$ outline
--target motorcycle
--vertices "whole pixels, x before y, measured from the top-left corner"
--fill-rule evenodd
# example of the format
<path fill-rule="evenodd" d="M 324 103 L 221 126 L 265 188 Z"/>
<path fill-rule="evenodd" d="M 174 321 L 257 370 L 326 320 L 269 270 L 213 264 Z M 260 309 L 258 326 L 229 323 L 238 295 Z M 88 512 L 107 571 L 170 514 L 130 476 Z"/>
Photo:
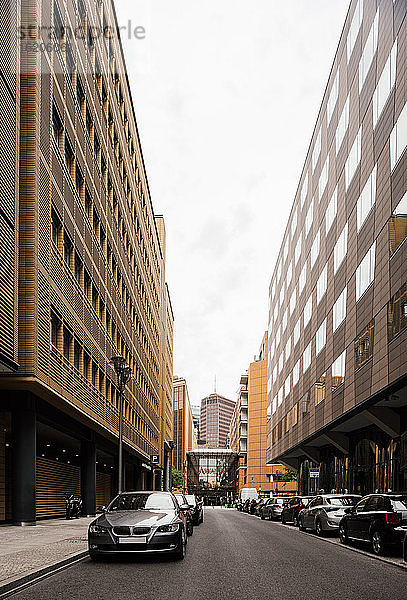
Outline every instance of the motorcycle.
<path fill-rule="evenodd" d="M 81 497 L 71 494 L 65 498 L 66 504 L 66 519 L 68 520 L 74 518 L 78 518 L 81 516 L 82 502 Z"/>

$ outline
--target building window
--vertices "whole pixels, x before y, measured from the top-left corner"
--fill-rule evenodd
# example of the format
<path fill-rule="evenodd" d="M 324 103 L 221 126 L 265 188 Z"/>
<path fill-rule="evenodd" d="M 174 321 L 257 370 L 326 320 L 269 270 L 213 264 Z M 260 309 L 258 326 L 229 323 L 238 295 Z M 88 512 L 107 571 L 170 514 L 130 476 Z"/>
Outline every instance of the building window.
<path fill-rule="evenodd" d="M 285 396 L 286 397 L 290 394 L 291 388 L 291 381 L 290 376 L 289 374 L 287 378 L 286 378 L 284 386 Z"/>
<path fill-rule="evenodd" d="M 284 356 L 282 350 L 279 358 L 279 362 L 278 365 L 279 373 L 281 373 L 283 369 L 284 365 Z"/>
<path fill-rule="evenodd" d="M 84 186 L 84 177 L 82 172 L 79 166 L 77 164 L 76 168 L 75 177 L 75 184 L 78 195 L 82 200 L 83 201 L 82 195 Z M 86 201 L 86 194 L 87 190 L 86 189 L 85 196 L 85 203 Z"/>
<path fill-rule="evenodd" d="M 363 15 L 363 0 L 358 0 L 352 20 L 350 26 L 347 37 L 347 62 L 349 63 L 356 40 L 362 23 Z"/>
<path fill-rule="evenodd" d="M 83 375 L 84 373 L 85 378 L 90 379 L 90 366 L 91 360 L 89 354 L 88 355 L 85 351 L 84 354 L 84 370 Z"/>
<path fill-rule="evenodd" d="M 284 312 L 282 322 L 282 331 L 284 332 L 286 330 L 288 319 L 288 310 L 287 308 Z"/>
<path fill-rule="evenodd" d="M 397 49 L 397 38 L 393 45 L 393 46 L 376 87 L 373 97 L 373 128 L 375 128 L 377 123 L 384 108 L 395 83 L 396 73 Z"/>
<path fill-rule="evenodd" d="M 306 173 L 304 179 L 303 184 L 301 190 L 301 195 L 300 199 L 301 203 L 301 210 L 303 207 L 307 196 L 308 190 L 308 173 Z"/>
<path fill-rule="evenodd" d="M 368 73 L 373 61 L 373 59 L 377 49 L 378 39 L 378 30 L 379 12 L 378 8 L 376 14 L 363 50 L 359 65 L 359 94 L 362 89 Z"/>
<path fill-rule="evenodd" d="M 281 328 L 281 326 L 279 326 L 276 332 L 275 338 L 276 350 L 280 342 Z"/>
<path fill-rule="evenodd" d="M 66 265 L 70 268 L 71 268 L 71 264 L 73 251 L 73 245 L 70 239 L 67 234 L 64 235 L 63 252 L 63 258 L 65 262 Z"/>
<path fill-rule="evenodd" d="M 336 132 L 335 136 L 336 144 L 336 154 L 338 154 L 343 142 L 346 133 L 348 129 L 349 123 L 349 95 L 346 100 L 341 114 L 339 118 Z"/>
<path fill-rule="evenodd" d="M 327 155 L 325 162 L 322 168 L 321 173 L 319 180 L 318 186 L 319 194 L 319 201 L 321 201 L 321 199 L 326 188 L 328 182 L 329 170 L 329 155 Z"/>
<path fill-rule="evenodd" d="M 319 405 L 324 399 L 325 401 L 326 391 L 326 375 L 324 374 L 315 382 L 314 387 L 314 399 L 315 405 Z"/>
<path fill-rule="evenodd" d="M 297 227 L 298 213 L 297 209 L 295 209 L 293 215 L 291 225 L 291 238 L 293 238 Z"/>
<path fill-rule="evenodd" d="M 361 135 L 362 127 L 360 127 L 352 146 L 345 164 L 345 185 L 347 190 L 355 174 L 357 168 L 360 162 L 361 156 Z"/>
<path fill-rule="evenodd" d="M 286 276 L 286 288 L 288 289 L 289 286 L 291 282 L 292 276 L 292 263 L 290 263 L 287 269 Z"/>
<path fill-rule="evenodd" d="M 73 338 L 72 334 L 69 330 L 64 327 L 63 334 L 63 354 L 66 359 L 66 360 L 70 361 L 71 355 L 71 345 Z"/>
<path fill-rule="evenodd" d="M 51 310 L 50 329 L 50 333 L 51 343 L 54 347 L 58 349 L 59 345 L 59 334 L 61 327 L 61 321 L 57 315 L 52 311 Z"/>
<path fill-rule="evenodd" d="M 278 393 L 278 407 L 281 406 L 283 399 L 283 386 L 281 386 Z"/>
<path fill-rule="evenodd" d="M 286 261 L 288 254 L 289 239 L 287 236 L 287 238 L 284 245 L 283 254 L 283 260 Z"/>
<path fill-rule="evenodd" d="M 276 395 L 273 399 L 272 404 L 272 414 L 274 414 L 276 412 L 277 408 L 277 397 Z"/>
<path fill-rule="evenodd" d="M 83 88 L 82 82 L 79 75 L 77 76 L 76 87 L 76 96 L 80 114 L 81 114 L 83 119 L 85 112 L 85 94 Z"/>
<path fill-rule="evenodd" d="M 300 234 L 300 237 L 299 237 L 295 247 L 295 266 L 296 266 L 298 262 L 301 255 L 302 243 L 302 237 Z"/>
<path fill-rule="evenodd" d="M 296 292 L 296 288 L 294 288 L 293 292 L 290 299 L 290 315 L 292 315 L 295 309 L 296 303 L 296 297 L 297 293 Z"/>
<path fill-rule="evenodd" d="M 347 251 L 347 240 L 348 224 L 346 223 L 335 245 L 334 250 L 334 275 L 342 263 L 346 255 Z"/>
<path fill-rule="evenodd" d="M 78 254 L 75 254 L 75 279 L 80 286 L 81 282 L 81 277 L 83 270 L 83 264 Z"/>
<path fill-rule="evenodd" d="M 327 288 L 327 266 L 326 264 L 320 275 L 317 282 L 317 305 L 319 304 L 326 292 Z"/>
<path fill-rule="evenodd" d="M 407 145 L 407 105 L 406 103 L 393 129 L 390 136 L 390 148 L 391 170 L 393 170 L 404 151 Z"/>
<path fill-rule="evenodd" d="M 303 316 L 303 325 L 304 331 L 311 318 L 312 314 L 312 294 L 311 294 L 308 299 L 304 307 Z"/>
<path fill-rule="evenodd" d="M 314 172 L 317 163 L 320 155 L 321 149 L 321 127 L 316 138 L 312 155 L 312 171 Z"/>
<path fill-rule="evenodd" d="M 311 247 L 310 257 L 310 261 L 311 271 L 314 266 L 318 257 L 320 249 L 320 230 L 318 230 L 318 231 Z"/>
<path fill-rule="evenodd" d="M 326 228 L 326 235 L 327 235 L 335 219 L 337 212 L 337 189 L 336 187 L 329 202 L 327 207 L 325 220 Z"/>
<path fill-rule="evenodd" d="M 333 332 L 335 332 L 339 326 L 344 320 L 346 316 L 347 287 L 345 287 L 334 304 L 333 307 Z"/>
<path fill-rule="evenodd" d="M 372 320 L 366 328 L 359 334 L 355 340 L 354 344 L 355 364 L 355 370 L 356 370 L 363 366 L 373 355 L 374 331 L 374 320 Z"/>
<path fill-rule="evenodd" d="M 65 153 L 64 157 L 65 161 L 65 167 L 71 178 L 73 178 L 74 174 L 73 172 L 74 164 L 74 152 L 73 154 L 72 145 L 66 135 L 65 137 Z"/>
<path fill-rule="evenodd" d="M 62 144 L 63 130 L 62 122 L 57 109 L 53 103 L 52 114 L 52 133 L 53 139 L 59 150 L 62 152 L 63 148 Z"/>
<path fill-rule="evenodd" d="M 293 341 L 294 347 L 295 347 L 299 340 L 300 336 L 300 318 L 299 318 L 296 323 L 294 328 L 293 337 Z"/>
<path fill-rule="evenodd" d="M 339 85 L 339 70 L 338 70 L 334 79 L 328 100 L 327 105 L 327 121 L 329 125 L 333 112 L 335 108 L 338 97 Z"/>
<path fill-rule="evenodd" d="M 402 331 L 407 327 L 407 284 L 404 284 L 392 298 L 388 304 L 388 336 L 389 342 Z"/>
<path fill-rule="evenodd" d="M 61 242 L 62 230 L 62 226 L 61 221 L 58 216 L 55 210 L 53 208 L 51 211 L 51 238 L 56 247 L 59 248 Z"/>
<path fill-rule="evenodd" d="M 300 361 L 299 359 L 294 366 L 293 371 L 293 389 L 299 380 Z"/>
<path fill-rule="evenodd" d="M 281 307 L 284 301 L 284 286 L 283 284 L 280 290 L 280 299 L 279 297 L 280 303 L 280 307 Z"/>
<path fill-rule="evenodd" d="M 285 359 L 287 362 L 291 354 L 291 336 L 287 341 L 285 348 Z"/>
<path fill-rule="evenodd" d="M 307 237 L 312 225 L 313 221 L 313 211 L 314 199 L 312 199 L 308 210 L 306 215 L 305 224 L 305 237 Z"/>
<path fill-rule="evenodd" d="M 311 362 L 311 354 L 312 342 L 310 342 L 303 352 L 303 373 L 305 373 L 310 366 Z"/>
<path fill-rule="evenodd" d="M 375 203 L 376 195 L 376 181 L 377 165 L 375 165 L 361 193 L 357 202 L 357 231 L 359 232 Z"/>
<path fill-rule="evenodd" d="M 87 298 L 90 299 L 91 279 L 89 274 L 85 269 L 84 272 L 84 291 Z"/>
<path fill-rule="evenodd" d="M 74 82 L 75 64 L 74 56 L 71 43 L 70 42 L 68 38 L 67 37 L 65 46 L 66 60 L 66 69 L 71 82 L 72 83 Z"/>
<path fill-rule="evenodd" d="M 299 296 L 300 296 L 305 286 L 306 281 L 307 263 L 308 262 L 305 262 L 300 273 L 299 280 Z"/>
<path fill-rule="evenodd" d="M 375 262 L 375 241 L 371 247 L 362 260 L 356 271 L 356 303 L 374 280 Z"/>
<path fill-rule="evenodd" d="M 389 221 L 389 230 L 390 252 L 391 256 L 407 237 L 407 193 L 406 193 L 395 209 Z"/>
<path fill-rule="evenodd" d="M 318 329 L 316 333 L 316 357 L 320 353 L 325 346 L 326 342 L 326 318 L 322 323 L 320 327 Z"/>
<path fill-rule="evenodd" d="M 308 414 L 310 409 L 310 400 L 311 392 L 309 389 L 303 396 L 301 401 L 302 411 L 303 416 L 306 414 Z"/>
<path fill-rule="evenodd" d="M 339 355 L 332 365 L 332 392 L 344 382 L 345 374 L 345 368 L 346 350 Z"/>
<path fill-rule="evenodd" d="M 80 368 L 80 361 L 82 349 L 79 343 L 80 342 L 75 341 L 74 344 L 74 365 L 75 367 L 79 372 Z"/>

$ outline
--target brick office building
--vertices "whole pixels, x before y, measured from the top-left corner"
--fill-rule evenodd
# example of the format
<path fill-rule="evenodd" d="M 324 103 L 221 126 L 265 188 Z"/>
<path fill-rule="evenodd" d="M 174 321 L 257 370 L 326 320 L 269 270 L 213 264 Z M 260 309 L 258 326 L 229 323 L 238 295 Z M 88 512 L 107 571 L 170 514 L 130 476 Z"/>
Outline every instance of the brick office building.
<path fill-rule="evenodd" d="M 123 354 L 134 375 L 126 387 L 124 409 L 124 476 L 126 488 L 161 487 L 172 435 L 172 334 L 173 318 L 165 276 L 165 233 L 162 218 L 154 216 L 120 39 L 115 35 L 117 25 L 113 3 L 87 0 L 27 0 L 2 3 L 1 11 L 6 20 L 13 14 L 15 31 L 2 47 L 0 64 L 2 93 L 0 103 L 3 125 L 1 146 L 10 152 L 1 154 L 3 196 L 9 199 L 0 212 L 1 233 L 8 258 L 0 266 L 12 274 L 7 280 L 7 307 L 1 299 L 1 352 L 7 355 L 8 372 L 0 375 L 0 418 L 2 425 L 0 472 L 0 519 L 20 523 L 63 514 L 65 494 L 82 493 L 85 513 L 94 513 L 96 504 L 105 504 L 115 492 L 117 481 L 118 391 L 110 357 Z M 38 40 L 23 39 L 16 52 L 17 26 L 23 31 L 38 32 Z M 154 474 L 149 455 L 158 453 L 161 462 Z M 20 185 L 13 188 L 13 167 Z"/>
<path fill-rule="evenodd" d="M 268 406 L 269 410 L 268 457 L 270 461 L 282 460 L 300 470 L 303 491 L 309 486 L 309 466 L 319 468 L 318 486 L 328 490 L 335 488 L 364 493 L 378 489 L 407 490 L 407 367 L 405 350 L 407 346 L 407 194 L 407 154 L 406 57 L 407 5 L 404 1 L 352 0 L 337 50 L 270 286 Z"/>

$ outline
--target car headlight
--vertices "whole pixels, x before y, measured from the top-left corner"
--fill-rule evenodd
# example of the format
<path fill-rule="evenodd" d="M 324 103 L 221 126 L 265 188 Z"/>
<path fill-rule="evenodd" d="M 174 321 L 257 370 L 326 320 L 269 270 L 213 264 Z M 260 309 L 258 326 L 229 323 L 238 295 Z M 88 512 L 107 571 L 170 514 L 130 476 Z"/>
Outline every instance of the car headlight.
<path fill-rule="evenodd" d="M 96 534 L 108 533 L 108 529 L 109 528 L 97 525 L 92 524 L 94 525 L 90 525 L 89 529 L 89 533 Z"/>
<path fill-rule="evenodd" d="M 175 524 L 177 523 L 173 524 L 163 525 L 159 527 L 158 527 L 157 531 L 160 532 L 166 533 L 170 533 L 177 532 L 179 529 L 179 524 Z"/>

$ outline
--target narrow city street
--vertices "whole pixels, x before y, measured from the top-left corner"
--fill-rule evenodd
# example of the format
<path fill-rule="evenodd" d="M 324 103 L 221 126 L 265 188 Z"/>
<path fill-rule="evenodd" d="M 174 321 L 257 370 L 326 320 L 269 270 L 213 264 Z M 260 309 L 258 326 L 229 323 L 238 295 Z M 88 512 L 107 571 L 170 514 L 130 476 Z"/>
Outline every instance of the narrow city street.
<path fill-rule="evenodd" d="M 204 523 L 195 529 L 193 536 L 189 539 L 187 555 L 184 561 L 177 562 L 167 558 L 124 559 L 94 564 L 87 559 L 11 597 L 16 600 L 58 600 L 63 599 L 122 600 L 126 599 L 155 600 L 252 600 L 278 599 L 325 600 L 329 598 L 340 598 L 344 600 L 405 600 L 407 572 L 400 568 L 380 561 L 375 558 L 303 533 L 275 522 L 262 521 L 246 514 L 219 508 L 206 508 Z"/>

